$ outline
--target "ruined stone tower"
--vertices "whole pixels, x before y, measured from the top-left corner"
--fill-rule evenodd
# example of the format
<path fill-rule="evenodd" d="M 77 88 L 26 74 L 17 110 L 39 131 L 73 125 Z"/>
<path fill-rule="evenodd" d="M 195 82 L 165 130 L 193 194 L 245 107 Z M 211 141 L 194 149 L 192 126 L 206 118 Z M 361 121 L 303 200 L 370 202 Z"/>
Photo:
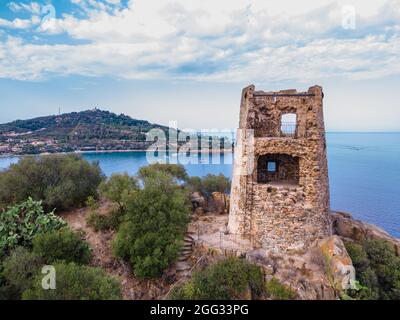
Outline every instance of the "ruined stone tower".
<path fill-rule="evenodd" d="M 228 233 L 239 234 L 250 239 L 261 247 L 280 252 L 291 250 L 302 251 L 315 244 L 317 240 L 331 235 L 331 228 L 329 214 L 330 207 L 325 134 L 323 115 L 323 94 L 321 86 L 313 86 L 306 92 L 299 92 L 292 90 L 273 92 L 255 91 L 255 87 L 251 85 L 243 90 L 241 103 L 240 118 L 231 194 L 231 204 L 228 227 Z"/>

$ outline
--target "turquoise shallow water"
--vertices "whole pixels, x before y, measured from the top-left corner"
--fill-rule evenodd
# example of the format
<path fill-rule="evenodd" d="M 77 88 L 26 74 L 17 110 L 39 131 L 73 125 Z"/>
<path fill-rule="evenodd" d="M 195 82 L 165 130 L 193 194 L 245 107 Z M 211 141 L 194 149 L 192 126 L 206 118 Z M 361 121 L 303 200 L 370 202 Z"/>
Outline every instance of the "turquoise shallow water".
<path fill-rule="evenodd" d="M 396 237 L 400 237 L 400 133 L 329 133 L 327 137 L 331 200 L 331 209 L 351 212 L 354 217 L 380 226 Z M 122 153 L 88 153 L 83 155 L 88 161 L 99 161 L 102 170 L 108 175 L 117 172 L 127 172 L 134 175 L 140 167 L 148 164 L 145 152 L 124 152 Z M 232 166 L 232 155 L 228 155 L 220 160 L 221 164 L 212 164 L 212 159 L 195 165 L 191 164 L 185 166 L 190 175 L 204 176 L 209 173 L 217 174 L 222 173 L 227 176 L 231 176 Z M 0 168 L 7 168 L 10 164 L 18 161 L 17 157 L 2 157 L 0 161 Z"/>

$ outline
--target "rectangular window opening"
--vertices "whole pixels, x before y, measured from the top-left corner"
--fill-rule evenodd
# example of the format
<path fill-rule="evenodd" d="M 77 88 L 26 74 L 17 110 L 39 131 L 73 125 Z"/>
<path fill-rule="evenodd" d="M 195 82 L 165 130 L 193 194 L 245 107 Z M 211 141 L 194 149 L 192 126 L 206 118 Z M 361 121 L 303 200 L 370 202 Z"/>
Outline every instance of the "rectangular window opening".
<path fill-rule="evenodd" d="M 277 167 L 276 162 L 272 161 L 271 161 L 267 163 L 267 171 L 270 172 L 275 172 L 277 171 Z"/>

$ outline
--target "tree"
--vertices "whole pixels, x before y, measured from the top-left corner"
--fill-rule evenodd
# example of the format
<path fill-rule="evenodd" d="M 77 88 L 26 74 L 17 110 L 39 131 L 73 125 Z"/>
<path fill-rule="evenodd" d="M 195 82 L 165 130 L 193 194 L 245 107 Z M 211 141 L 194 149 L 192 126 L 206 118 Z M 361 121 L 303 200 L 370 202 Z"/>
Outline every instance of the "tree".
<path fill-rule="evenodd" d="M 22 159 L 16 164 L 11 165 L 9 169 L 0 173 L 0 209 L 23 201 L 29 197 L 37 201 L 42 200 L 46 210 L 51 210 L 55 209 L 58 211 L 70 209 L 74 207 L 82 205 L 88 197 L 97 195 L 97 189 L 103 178 L 103 175 L 98 163 L 91 164 L 77 155 L 51 155 L 47 156 L 27 157 Z"/>
<path fill-rule="evenodd" d="M 186 230 L 189 216 L 189 206 L 188 195 L 185 189 L 181 188 L 168 173 L 157 171 L 150 174 L 144 177 L 144 188 L 131 195 L 127 201 L 126 220 L 120 227 L 113 244 L 113 250 L 115 255 L 124 259 L 130 262 L 133 268 L 135 275 L 142 278 L 150 278 L 159 276 L 165 268 L 169 266 L 177 257 L 182 245 L 183 236 Z"/>
<path fill-rule="evenodd" d="M 189 178 L 185 168 L 181 165 L 175 164 L 165 164 L 155 163 L 150 165 L 143 167 L 139 169 L 138 176 L 141 180 L 145 180 L 148 178 L 153 178 L 160 172 L 170 175 L 175 181 L 180 182 L 186 182 Z"/>
<path fill-rule="evenodd" d="M 25 300 L 119 300 L 122 298 L 121 293 L 121 288 L 119 282 L 115 279 L 107 275 L 102 269 L 78 265 L 74 263 L 58 263 L 54 265 L 56 272 L 56 290 L 44 290 L 42 287 L 42 281 L 43 275 L 36 276 L 32 288 L 25 291 L 21 297 Z"/>
<path fill-rule="evenodd" d="M 65 221 L 58 217 L 53 212 L 47 213 L 44 212 L 41 201 L 35 201 L 30 198 L 20 204 L 11 207 L 0 214 L 0 255 L 5 254 L 17 246 L 31 247 L 33 239 L 36 235 L 60 229 L 66 225 Z"/>
<path fill-rule="evenodd" d="M 130 192 L 132 192 L 138 189 L 138 183 L 136 179 L 132 177 L 127 174 L 113 174 L 109 179 L 103 182 L 100 186 L 100 190 L 102 195 L 108 199 L 114 202 L 119 205 L 119 209 L 122 213 L 125 209 L 125 205 L 124 200 Z"/>
<path fill-rule="evenodd" d="M 230 179 L 224 176 L 223 174 L 217 175 L 208 174 L 207 176 L 201 178 L 197 177 L 193 177 L 189 178 L 188 185 L 190 189 L 194 192 L 195 191 L 201 192 L 205 197 L 210 198 L 213 192 L 229 193 L 231 185 Z"/>
<path fill-rule="evenodd" d="M 74 262 L 78 264 L 88 264 L 91 259 L 91 253 L 90 248 L 86 241 L 81 239 L 81 235 L 72 231 L 68 228 L 62 228 L 64 229 L 37 235 L 33 240 L 33 253 L 43 258 L 46 263 L 49 264 L 62 260 L 66 262 Z"/>

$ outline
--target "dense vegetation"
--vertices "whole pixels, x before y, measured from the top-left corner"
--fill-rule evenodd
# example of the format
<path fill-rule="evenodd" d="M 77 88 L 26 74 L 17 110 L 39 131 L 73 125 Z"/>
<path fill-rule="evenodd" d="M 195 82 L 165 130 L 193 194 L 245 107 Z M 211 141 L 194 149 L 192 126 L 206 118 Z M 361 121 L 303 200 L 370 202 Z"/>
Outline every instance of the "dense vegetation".
<path fill-rule="evenodd" d="M 41 201 L 35 201 L 29 198 L 20 204 L 10 207 L 5 211 L 0 214 L 0 258 L 14 248 L 18 246 L 31 247 L 34 237 L 40 234 L 57 230 L 65 226 L 65 222 L 60 218 L 54 215 L 54 213 L 44 213 Z"/>
<path fill-rule="evenodd" d="M 228 258 L 211 265 L 199 272 L 194 273 L 190 280 L 171 291 L 170 298 L 176 300 L 223 300 L 254 299 L 291 300 L 296 299 L 296 294 L 294 290 L 283 284 L 275 278 L 265 282 L 263 273 L 259 267 L 243 259 L 233 258 Z"/>
<path fill-rule="evenodd" d="M 114 174 L 100 185 L 100 192 L 101 196 L 115 204 L 106 214 L 101 214 L 98 212 L 99 206 L 97 201 L 93 197 L 89 197 L 86 203 L 87 207 L 89 207 L 91 211 L 87 219 L 87 224 L 97 232 L 99 231 L 112 230 L 117 230 L 119 226 L 123 221 L 126 211 L 126 202 L 130 195 L 139 189 L 138 183 L 137 179 L 126 174 Z"/>
<path fill-rule="evenodd" d="M 213 192 L 229 193 L 230 191 L 231 182 L 229 178 L 225 177 L 223 174 L 217 175 L 208 174 L 204 177 L 190 177 L 188 180 L 188 185 L 192 192 L 201 192 L 205 196 L 209 198 Z"/>
<path fill-rule="evenodd" d="M 182 166 L 156 164 L 141 168 L 136 178 L 125 174 L 112 176 L 105 180 L 98 165 L 89 163 L 77 155 L 52 155 L 54 156 L 27 157 L 0 174 L 0 207 L 5 209 L 0 216 L 0 299 L 118 299 L 122 296 L 119 284 L 100 270 L 87 266 L 91 260 L 91 251 L 82 234 L 74 232 L 67 227 L 65 221 L 54 214 L 54 209 L 63 210 L 70 209 L 85 203 L 92 211 L 87 222 L 96 230 L 112 229 L 117 232 L 112 246 L 114 254 L 130 263 L 136 276 L 140 278 L 152 278 L 160 276 L 164 270 L 176 260 L 183 245 L 183 238 L 186 231 L 190 213 L 189 192 L 198 188 L 206 194 L 227 189 L 225 185 L 228 180 L 215 176 L 207 176 L 195 185 Z M 56 267 L 57 290 L 43 290 L 40 283 L 44 276 L 41 272 L 44 265 L 52 265 Z M 112 203 L 110 212 L 99 214 L 99 196 Z M 234 281 L 235 275 L 228 281 Z"/>
<path fill-rule="evenodd" d="M 2 270 L 0 277 L 0 299 L 4 298 L 9 299 L 20 299 L 25 291 L 31 289 L 34 283 L 34 277 L 44 278 L 41 272 L 43 266 L 73 262 L 80 265 L 88 264 L 91 259 L 91 253 L 88 245 L 85 241 L 81 239 L 80 234 L 74 233 L 69 228 L 64 228 L 56 231 L 40 233 L 35 236 L 32 241 L 33 247 L 26 245 L 25 247 L 20 246 L 11 251 L 9 255 L 4 258 L 0 270 Z M 80 281 L 77 277 L 76 281 Z"/>
<path fill-rule="evenodd" d="M 125 207 L 125 200 L 128 195 L 138 189 L 138 182 L 135 178 L 130 176 L 127 174 L 113 174 L 112 176 L 101 184 L 100 189 L 101 195 L 118 205 L 119 211 L 123 212 L 126 208 Z"/>
<path fill-rule="evenodd" d="M 82 239 L 82 235 L 74 232 L 67 228 L 64 220 L 54 214 L 51 210 L 55 207 L 59 209 L 66 209 L 81 205 L 89 195 L 94 200 L 97 195 L 99 185 L 104 178 L 98 165 L 92 165 L 77 156 L 72 155 L 58 156 L 29 157 L 22 159 L 19 163 L 0 173 L 0 201 L 3 211 L 0 215 L 0 299 L 64 299 L 119 299 L 121 295 L 119 284 L 114 280 L 97 269 L 85 266 L 91 259 L 91 253 L 88 244 Z M 57 290 L 45 290 L 41 287 L 42 269 L 45 264 L 55 265 Z"/>
<path fill-rule="evenodd" d="M 72 231 L 67 228 L 37 235 L 33 240 L 33 253 L 43 259 L 48 265 L 56 261 L 74 262 L 80 264 L 88 264 L 91 259 L 91 252 L 88 244 L 81 239 L 81 235 Z"/>
<path fill-rule="evenodd" d="M 116 204 L 107 214 L 100 214 L 95 199 L 89 198 L 87 204 L 92 210 L 86 222 L 96 231 L 111 230 L 118 231 L 113 244 L 113 250 L 115 255 L 130 262 L 137 277 L 146 278 L 156 277 L 176 259 L 182 246 L 182 240 L 189 218 L 189 192 L 195 190 L 211 193 L 215 191 L 222 191 L 229 190 L 229 180 L 222 175 L 218 176 L 209 175 L 204 178 L 199 178 L 199 182 L 193 185 L 184 167 L 180 165 L 168 164 L 153 164 L 140 168 L 136 178 L 125 174 L 115 174 L 101 184 L 100 189 L 101 196 Z"/>
<path fill-rule="evenodd" d="M 46 210 L 51 210 L 55 209 L 58 211 L 70 209 L 82 205 L 88 197 L 97 195 L 97 189 L 103 178 L 101 170 L 98 164 L 91 164 L 77 155 L 50 155 L 52 156 L 30 157 L 26 157 L 22 159 L 16 164 L 11 165 L 9 169 L 0 173 L 0 209 L 24 201 L 29 197 L 42 202 Z"/>
<path fill-rule="evenodd" d="M 189 198 L 187 190 L 178 184 L 173 176 L 165 170 L 161 170 L 157 167 L 146 168 L 146 174 L 141 176 L 142 188 L 131 194 L 125 199 L 126 207 L 126 213 L 124 222 L 120 227 L 113 244 L 114 254 L 130 262 L 136 276 L 143 278 L 150 278 L 159 276 L 177 257 L 182 247 L 182 242 L 189 218 Z"/>
<path fill-rule="evenodd" d="M 42 275 L 37 276 L 33 281 L 33 287 L 25 291 L 22 295 L 23 300 L 117 300 L 122 298 L 120 284 L 113 278 L 107 275 L 102 269 L 78 265 L 73 263 L 59 263 L 54 265 L 56 271 L 57 281 L 57 288 L 54 290 L 43 290 L 42 285 Z"/>
<path fill-rule="evenodd" d="M 59 230 L 37 233 L 30 243 L 26 241 L 8 252 L 10 253 L 1 259 L 0 268 L 0 300 L 5 299 L 118 299 L 122 296 L 118 282 L 100 270 L 95 268 L 83 266 L 91 261 L 91 254 L 88 244 L 82 239 L 80 234 L 73 232 L 65 227 Z M 42 285 L 42 280 L 44 276 L 41 271 L 44 266 L 49 264 L 54 266 L 56 279 L 56 290 L 43 290 Z"/>
<path fill-rule="evenodd" d="M 179 287 L 172 293 L 171 298 L 178 300 L 222 300 L 245 299 L 257 298 L 263 294 L 265 289 L 264 284 L 263 275 L 260 268 L 244 260 L 235 258 L 228 258 L 212 265 L 202 271 L 195 273 L 190 281 Z"/>
<path fill-rule="evenodd" d="M 33 277 L 39 274 L 45 262 L 39 257 L 32 253 L 29 249 L 22 247 L 17 247 L 12 251 L 10 255 L 5 258 L 1 267 L 2 271 L 0 278 L 0 299 L 11 299 L 15 300 L 20 298 L 23 292 L 31 287 L 33 283 Z"/>
<path fill-rule="evenodd" d="M 157 178 L 157 175 L 161 172 L 167 174 L 173 178 L 177 183 L 183 183 L 188 181 L 189 177 L 187 173 L 185 168 L 181 165 L 173 164 L 165 164 L 155 163 L 150 165 L 140 168 L 138 172 L 138 176 L 142 181 L 146 179 L 153 178 Z"/>
<path fill-rule="evenodd" d="M 348 294 L 355 299 L 368 300 L 373 300 L 377 299 L 386 300 L 400 300 L 400 257 L 396 256 L 395 249 L 388 242 L 381 240 L 365 240 L 360 243 L 346 242 L 346 248 L 353 262 L 356 272 L 356 277 L 362 287 L 357 290 L 351 290 Z"/>

